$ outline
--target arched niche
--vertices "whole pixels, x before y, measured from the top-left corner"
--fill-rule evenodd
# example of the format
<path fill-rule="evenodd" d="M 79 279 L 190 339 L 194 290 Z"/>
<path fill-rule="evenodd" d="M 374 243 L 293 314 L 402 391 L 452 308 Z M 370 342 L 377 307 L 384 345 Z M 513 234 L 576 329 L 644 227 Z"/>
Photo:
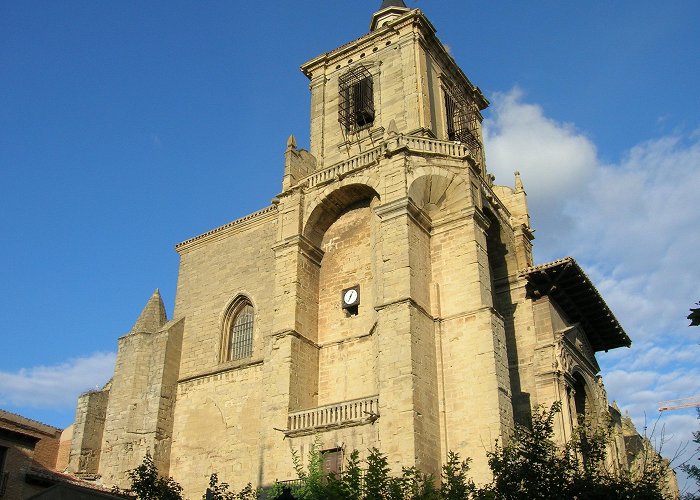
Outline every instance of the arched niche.
<path fill-rule="evenodd" d="M 470 195 L 467 183 L 454 173 L 446 172 L 432 172 L 420 175 L 411 182 L 408 193 L 410 199 L 434 221 L 450 216 L 471 205 Z"/>
<path fill-rule="evenodd" d="M 379 195 L 374 188 L 366 184 L 361 184 L 349 184 L 338 188 L 331 191 L 320 199 L 310 210 L 303 229 L 303 234 L 307 240 L 320 249 L 325 234 L 328 229 L 347 208 L 359 202 L 366 200 L 370 200 L 379 199 Z"/>
<path fill-rule="evenodd" d="M 596 399 L 590 385 L 587 381 L 587 377 L 578 369 L 575 369 L 572 375 L 571 387 L 573 392 L 572 397 L 572 420 L 575 425 L 582 425 L 586 422 L 594 423 L 599 412 L 596 406 Z"/>
<path fill-rule="evenodd" d="M 370 396 L 377 393 L 376 367 L 370 366 L 376 358 L 375 340 L 371 334 L 376 320 L 375 301 L 376 293 L 375 288 L 376 267 L 375 256 L 378 220 L 373 207 L 379 203 L 379 195 L 372 187 L 362 184 L 351 184 L 331 191 L 314 205 L 303 229 L 306 240 L 321 251 L 322 257 L 317 272 L 304 284 L 312 290 L 311 297 L 303 306 L 316 312 L 315 330 L 309 336 L 317 344 L 318 368 L 316 372 L 317 404 L 322 405 Z M 341 291 L 351 287 L 360 287 L 360 304 L 353 312 L 342 307 Z"/>

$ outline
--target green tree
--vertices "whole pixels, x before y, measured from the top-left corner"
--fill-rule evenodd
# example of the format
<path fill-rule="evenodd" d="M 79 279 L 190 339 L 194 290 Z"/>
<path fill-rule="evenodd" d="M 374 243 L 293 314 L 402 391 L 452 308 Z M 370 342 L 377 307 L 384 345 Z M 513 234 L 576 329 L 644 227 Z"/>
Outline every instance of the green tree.
<path fill-rule="evenodd" d="M 380 452 L 376 447 L 369 450 L 369 454 L 366 460 L 367 468 L 365 476 L 364 495 L 364 499 L 370 499 L 389 498 L 391 487 L 389 479 L 389 469 L 387 457 Z M 393 494 L 396 495 L 395 485 Z"/>
<path fill-rule="evenodd" d="M 339 480 L 339 490 L 340 498 L 351 500 L 362 500 L 362 493 L 363 471 L 360 464 L 359 453 L 357 450 L 353 450 L 350 454 L 347 461 L 344 472 L 340 479 L 333 476 L 333 480 Z"/>
<path fill-rule="evenodd" d="M 629 472 L 608 470 L 605 465 L 606 448 L 610 438 L 609 429 L 604 426 L 582 424 L 576 431 L 573 439 L 564 446 L 558 446 L 554 440 L 554 417 L 560 410 L 560 403 L 556 403 L 548 410 L 539 407 L 535 412 L 531 430 L 518 426 L 512 439 L 504 446 L 496 446 L 495 451 L 489 453 L 489 462 L 494 478 L 491 484 L 477 491 L 477 498 L 560 500 L 574 498 L 581 500 L 612 499 L 662 500 L 664 480 L 667 468 L 658 453 L 649 446 L 645 446 L 638 460 Z"/>
<path fill-rule="evenodd" d="M 686 463 L 686 464 L 681 465 L 681 469 L 692 479 L 696 482 L 696 487 L 700 493 L 700 468 L 696 465 Z M 700 430 L 693 432 L 693 442 L 700 445 Z M 687 494 L 683 499 L 695 499 L 700 498 L 700 495 L 696 494 Z M 697 409 L 698 420 L 700 420 L 700 409 Z M 700 446 L 698 449 L 696 453 L 700 453 Z"/>
<path fill-rule="evenodd" d="M 442 468 L 442 482 L 440 492 L 442 500 L 461 500 L 472 497 L 476 491 L 476 487 L 474 483 L 467 475 L 470 467 L 470 458 L 461 461 L 458 453 L 450 451 L 447 456 L 447 460 L 445 464 Z"/>
<path fill-rule="evenodd" d="M 210 477 L 208 491 L 202 496 L 202 500 L 207 500 L 207 498 L 214 500 L 256 500 L 259 496 L 259 491 L 252 488 L 252 486 L 249 482 L 244 489 L 237 493 L 229 490 L 229 484 L 224 482 L 219 482 L 218 475 L 217 473 L 212 473 Z M 207 493 L 211 496 L 207 497 Z"/>
<path fill-rule="evenodd" d="M 691 320 L 691 324 L 688 326 L 700 326 L 700 308 L 690 308 L 690 313 L 687 317 L 687 319 Z M 700 306 L 700 301 L 696 304 Z"/>
<path fill-rule="evenodd" d="M 148 451 L 141 464 L 127 473 L 131 481 L 131 487 L 129 492 L 135 494 L 139 500 L 182 500 L 182 487 L 170 477 L 167 479 L 159 476 L 157 468 L 150 453 Z"/>
<path fill-rule="evenodd" d="M 536 409 L 531 428 L 517 427 L 514 435 L 507 445 L 503 446 L 496 443 L 495 450 L 489 453 L 489 465 L 494 476 L 492 484 L 482 489 L 480 493 L 484 495 L 491 493 L 499 499 L 538 499 L 567 498 L 567 486 L 571 480 L 568 476 L 570 468 L 565 454 L 561 454 L 552 439 L 554 416 L 560 409 L 561 404 L 557 402 L 548 411 L 541 408 Z"/>

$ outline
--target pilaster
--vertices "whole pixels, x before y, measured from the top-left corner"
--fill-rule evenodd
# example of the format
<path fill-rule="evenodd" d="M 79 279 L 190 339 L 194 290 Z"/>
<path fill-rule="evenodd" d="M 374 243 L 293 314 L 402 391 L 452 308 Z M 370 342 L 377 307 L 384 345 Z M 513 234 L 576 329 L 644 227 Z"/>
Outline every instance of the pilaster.
<path fill-rule="evenodd" d="M 440 462 L 437 373 L 435 353 L 434 321 L 429 312 L 430 252 L 428 221 L 410 200 L 406 198 L 378 207 L 376 211 L 381 220 L 381 243 L 379 260 L 382 264 L 377 306 L 379 341 L 378 353 L 380 409 L 381 417 L 377 422 L 382 449 L 390 458 L 392 467 L 398 472 L 400 467 L 412 464 L 425 472 L 439 474 Z"/>
<path fill-rule="evenodd" d="M 490 470 L 483 450 L 489 448 L 495 440 L 507 436 L 513 425 L 513 419 L 504 322 L 493 307 L 486 238 L 489 221 L 478 209 L 467 208 L 458 222 L 433 226 L 431 245 L 433 256 L 433 277 L 438 286 L 435 293 L 439 298 L 438 356 L 442 382 L 441 403 L 444 414 L 442 420 L 442 452 L 453 451 L 473 459 L 471 471 L 478 483 L 490 480 Z"/>

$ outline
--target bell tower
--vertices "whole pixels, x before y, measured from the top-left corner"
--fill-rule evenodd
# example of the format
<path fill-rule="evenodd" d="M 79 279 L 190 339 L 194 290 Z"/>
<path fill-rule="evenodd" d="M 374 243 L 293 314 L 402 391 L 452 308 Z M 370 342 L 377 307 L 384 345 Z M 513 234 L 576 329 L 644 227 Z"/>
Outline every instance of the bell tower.
<path fill-rule="evenodd" d="M 408 8 L 402 0 L 385 0 L 372 17 L 368 34 L 306 62 L 300 68 L 310 81 L 311 102 L 310 151 L 298 149 L 292 137 L 287 144 L 283 190 L 277 197 L 277 240 L 272 247 L 275 253 L 275 349 L 265 362 L 270 371 L 267 383 L 277 391 L 263 403 L 263 429 L 283 429 L 292 447 L 310 447 L 315 434 L 327 452 L 344 447 L 361 450 L 376 447 L 389 456 L 393 469 L 413 465 L 437 476 L 448 450 L 475 458 L 471 468 L 476 478 L 488 478 L 488 465 L 480 450 L 496 436 L 507 435 L 513 424 L 504 317 L 496 308 L 497 288 L 529 263 L 516 261 L 509 208 L 495 194 L 491 178 L 486 172 L 482 144 L 481 111 L 489 105 L 479 89 L 471 83 L 436 36 L 436 30 L 421 10 Z M 265 478 L 284 477 L 284 462 L 265 463 Z M 267 433 L 266 447 L 275 448 L 279 431 Z"/>
<path fill-rule="evenodd" d="M 324 168 L 375 147 L 392 132 L 458 142 L 467 145 L 475 160 L 482 162 L 481 110 L 488 106 L 488 102 L 477 87 L 471 83 L 436 36 L 436 30 L 420 10 L 408 8 L 402 0 L 385 0 L 371 18 L 370 31 L 367 35 L 315 58 L 302 65 L 301 70 L 310 79 L 311 99 L 311 154 L 317 159 L 319 168 Z"/>

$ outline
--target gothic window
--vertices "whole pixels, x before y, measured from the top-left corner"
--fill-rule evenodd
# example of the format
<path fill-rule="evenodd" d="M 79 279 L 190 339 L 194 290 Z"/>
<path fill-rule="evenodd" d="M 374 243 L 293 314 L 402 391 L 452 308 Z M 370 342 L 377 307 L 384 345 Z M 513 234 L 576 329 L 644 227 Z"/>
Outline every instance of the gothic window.
<path fill-rule="evenodd" d="M 253 341 L 254 309 L 248 298 L 240 297 L 234 301 L 229 309 L 224 325 L 223 360 L 229 361 L 243 359 L 252 356 Z"/>
<path fill-rule="evenodd" d="M 370 126 L 374 123 L 375 115 L 372 75 L 364 66 L 360 65 L 340 77 L 339 82 L 340 101 L 339 106 L 339 121 L 343 127 L 348 132 L 355 132 Z"/>
<path fill-rule="evenodd" d="M 477 105 L 464 91 L 451 84 L 444 81 L 443 91 L 444 96 L 447 136 L 449 140 L 463 142 L 476 155 L 480 154 L 481 148 L 478 129 L 479 125 L 479 114 Z"/>

